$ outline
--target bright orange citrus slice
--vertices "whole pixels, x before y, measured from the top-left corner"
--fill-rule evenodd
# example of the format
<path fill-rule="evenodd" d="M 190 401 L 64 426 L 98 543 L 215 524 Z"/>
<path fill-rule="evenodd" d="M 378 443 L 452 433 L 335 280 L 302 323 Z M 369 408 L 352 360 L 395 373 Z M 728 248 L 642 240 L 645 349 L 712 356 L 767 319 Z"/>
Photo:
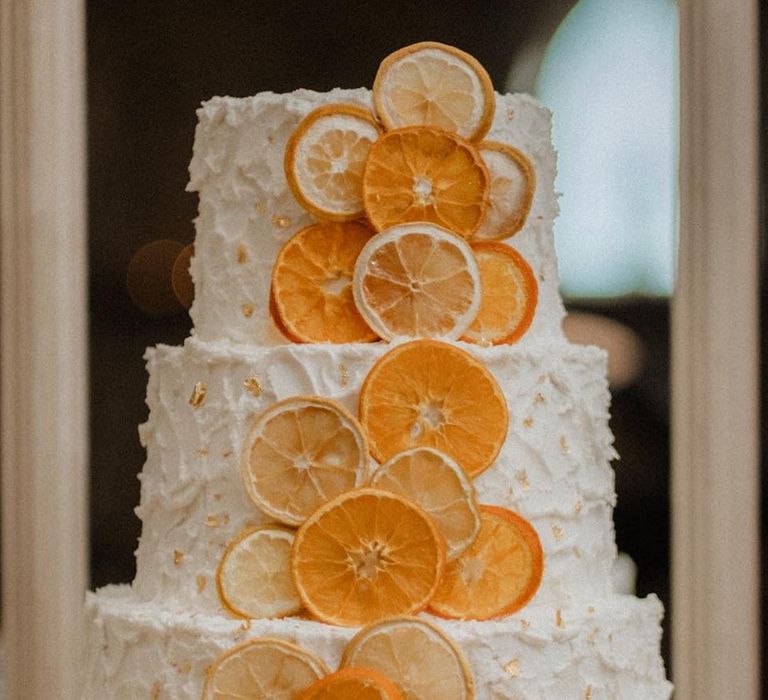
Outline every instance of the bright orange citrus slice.
<path fill-rule="evenodd" d="M 482 290 L 482 301 L 478 312 L 462 339 L 485 346 L 516 342 L 528 331 L 534 318 L 538 300 L 538 286 L 534 272 L 523 256 L 510 246 L 494 241 L 484 241 L 471 244 L 479 267 Z"/>
<path fill-rule="evenodd" d="M 376 671 L 360 668 L 346 668 L 338 671 L 318 681 L 309 688 L 297 696 L 297 700 L 403 700 L 403 696 L 396 685 L 390 680 Z"/>
<path fill-rule="evenodd" d="M 283 327 L 290 338 L 302 342 L 328 342 L 332 343 L 365 342 L 376 340 L 377 336 L 367 325 L 356 308 L 352 288 L 352 279 L 356 258 L 375 232 L 361 222 L 352 222 L 315 224 L 303 229 L 288 240 L 279 253 L 273 270 L 271 296 L 279 327 Z"/>
<path fill-rule="evenodd" d="M 456 339 L 469 327 L 478 312 L 481 296 L 479 271 L 472 250 L 464 240 L 444 229 L 428 223 L 415 223 L 395 226 L 370 239 L 357 258 L 353 281 L 353 292 L 356 305 L 368 325 L 383 338 L 389 340 L 396 337 L 438 337 Z"/>
<path fill-rule="evenodd" d="M 259 508 L 279 521 L 292 526 L 298 526 L 323 503 L 339 494 L 363 484 L 368 476 L 368 453 L 366 441 L 358 422 L 343 406 L 327 398 L 298 396 L 275 403 L 256 418 L 246 439 L 242 455 L 242 471 L 247 494 Z"/>
<path fill-rule="evenodd" d="M 397 493 L 419 505 L 434 521 L 446 541 L 448 561 L 456 558 L 473 543 L 480 529 L 480 518 L 473 485 L 461 467 L 447 455 L 428 447 L 419 447 L 400 453 L 379 467 L 373 474 L 370 484 L 374 487 Z"/>
<path fill-rule="evenodd" d="M 329 672 L 323 661 L 298 646 L 281 640 L 269 638 L 257 638 L 227 651 L 217 659 L 207 672 L 202 696 L 203 700 L 293 700 L 299 692 L 303 691 Z"/>
<path fill-rule="evenodd" d="M 439 628 L 423 620 L 411 617 L 400 617 L 374 624 L 360 631 L 349 643 L 344 652 L 341 667 L 363 667 L 375 670 L 385 675 L 397 684 L 406 700 L 471 700 L 474 696 L 472 673 L 468 664 L 461 651 Z"/>
<path fill-rule="evenodd" d="M 450 132 L 434 127 L 408 127 L 389 132 L 378 139 L 370 149 L 363 176 L 363 201 L 368 218 L 379 231 L 398 224 L 420 221 L 433 222 L 467 238 L 471 237 L 480 224 L 486 208 L 489 191 L 489 177 L 487 169 L 478 152 L 469 142 Z"/>
<path fill-rule="evenodd" d="M 373 95 L 376 112 L 388 129 L 416 125 L 436 126 L 458 133 L 465 138 L 473 140 L 481 138 L 490 128 L 495 110 L 495 96 L 490 78 L 480 63 L 470 55 L 453 47 L 435 42 L 422 42 L 401 49 L 388 56 L 380 65 L 373 87 Z"/>
<path fill-rule="evenodd" d="M 482 524 L 480 532 L 473 545 L 447 567 L 439 588 L 430 604 L 430 609 L 438 615 L 451 618 L 481 620 L 510 615 L 525 606 L 536 595 L 543 573 L 543 551 L 537 533 L 527 520 L 507 509 L 484 505 L 480 507 Z"/>
<path fill-rule="evenodd" d="M 505 144 L 491 141 L 487 141 L 476 146 L 490 173 L 490 199 L 480 226 L 473 236 L 473 240 L 504 239 L 514 235 L 523 227 L 532 205 L 536 183 L 535 171 L 530 159 L 517 149 Z"/>
<path fill-rule="evenodd" d="M 492 464 L 502 446 L 508 430 L 508 413 L 505 399 L 497 382 L 483 364 L 467 352 L 455 346 L 435 340 L 416 340 L 395 347 L 376 362 L 364 381 L 360 396 L 360 420 L 367 433 L 373 456 L 382 463 L 400 452 L 419 446 L 432 447 L 450 456 L 473 478 Z"/>
<path fill-rule="evenodd" d="M 216 573 L 217 588 L 221 602 L 234 616 L 246 618 L 276 618 L 297 613 L 301 608 L 301 601 L 293 583 L 290 571 L 290 553 L 294 537 L 293 532 L 278 526 L 266 526 L 246 530 L 228 545 Z"/>
<path fill-rule="evenodd" d="M 442 575 L 445 563 L 445 544 L 429 516 L 416 505 L 397 495 L 382 490 L 368 488 L 347 492 L 321 507 L 298 530 L 292 551 L 292 569 L 297 589 L 307 609 L 325 623 L 347 626 L 358 626 L 392 615 L 416 612 L 426 607 Z"/>
<path fill-rule="evenodd" d="M 284 164 L 288 183 L 297 201 L 307 210 L 319 219 L 342 221 L 355 219 L 361 216 L 363 211 L 361 177 L 371 144 L 379 137 L 380 127 L 370 112 L 356 105 L 335 104 L 317 108 L 308 114 L 297 127 L 287 144 Z"/>

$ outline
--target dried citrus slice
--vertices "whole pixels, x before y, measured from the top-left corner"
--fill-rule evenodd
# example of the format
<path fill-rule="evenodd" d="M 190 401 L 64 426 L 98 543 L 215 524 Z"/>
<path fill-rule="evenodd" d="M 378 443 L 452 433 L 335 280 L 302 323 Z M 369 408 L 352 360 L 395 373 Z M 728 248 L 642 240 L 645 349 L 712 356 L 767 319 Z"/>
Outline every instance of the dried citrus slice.
<path fill-rule="evenodd" d="M 344 652 L 341 663 L 341 667 L 364 667 L 378 671 L 394 681 L 402 692 L 405 700 L 471 700 L 474 696 L 472 673 L 468 664 L 460 650 L 439 628 L 423 620 L 409 617 L 400 617 L 377 623 L 361 630 L 349 643 Z"/>
<path fill-rule="evenodd" d="M 480 226 L 473 236 L 473 240 L 504 239 L 515 235 L 523 226 L 532 206 L 536 183 L 535 172 L 531 161 L 519 150 L 503 143 L 487 141 L 476 146 L 490 174 L 490 199 Z"/>
<path fill-rule="evenodd" d="M 482 299 L 479 311 L 461 339 L 482 345 L 493 345 L 516 342 L 528 331 L 534 318 L 538 297 L 538 284 L 530 266 L 521 254 L 509 246 L 495 241 L 484 241 L 471 244 L 479 267 L 482 290 Z"/>
<path fill-rule="evenodd" d="M 290 575 L 290 552 L 294 537 L 293 532 L 278 526 L 266 526 L 246 530 L 228 545 L 216 573 L 217 588 L 221 602 L 234 616 L 246 618 L 275 618 L 293 614 L 301 610 L 301 602 Z"/>
<path fill-rule="evenodd" d="M 356 258 L 375 232 L 361 222 L 332 222 L 316 224 L 304 228 L 287 241 L 279 253 L 273 270 L 271 296 L 278 321 L 277 325 L 284 328 L 289 338 L 301 342 L 329 342 L 333 343 L 366 342 L 376 340 L 377 336 L 367 325 L 356 308 L 352 288 L 352 279 Z"/>
<path fill-rule="evenodd" d="M 434 127 L 408 127 L 389 132 L 378 139 L 370 149 L 363 176 L 363 199 L 366 212 L 374 227 L 380 231 L 397 224 L 424 221 L 435 223 L 467 238 L 475 232 L 483 217 L 489 194 L 489 177 L 487 169 L 478 152 L 469 142 L 450 132 Z"/>
<path fill-rule="evenodd" d="M 346 668 L 338 671 L 318 681 L 309 688 L 298 695 L 296 700 L 403 700 L 403 696 L 396 685 L 390 680 L 378 672 L 362 668 Z"/>
<path fill-rule="evenodd" d="M 357 421 L 343 406 L 327 398 L 298 396 L 275 403 L 256 418 L 245 441 L 241 465 L 247 494 L 259 508 L 281 522 L 293 526 L 299 525 L 324 502 L 365 482 L 367 476 L 368 454 L 366 440 Z"/>
<path fill-rule="evenodd" d="M 481 297 L 479 272 L 472 250 L 464 240 L 444 229 L 427 222 L 395 226 L 370 239 L 361 252 L 355 265 L 353 286 L 354 300 L 367 324 L 383 338 L 390 340 L 395 337 L 439 337 L 456 339 L 469 327 L 479 310 Z"/>
<path fill-rule="evenodd" d="M 202 700 L 294 700 L 295 696 L 329 672 L 323 661 L 298 646 L 278 639 L 266 638 L 257 638 L 229 650 L 218 658 L 208 671 L 202 695 Z"/>
<path fill-rule="evenodd" d="M 288 183 L 297 201 L 317 218 L 340 221 L 351 220 L 359 217 L 363 210 L 361 180 L 365 162 L 371 145 L 379 136 L 380 128 L 371 113 L 357 105 L 335 104 L 316 108 L 304 118 L 293 133 L 287 144 L 284 163 Z"/>
<path fill-rule="evenodd" d="M 388 129 L 414 125 L 432 125 L 456 132 L 467 139 L 479 139 L 490 129 L 495 109 L 495 96 L 490 78 L 480 63 L 470 55 L 456 48 L 435 42 L 422 42 L 401 49 L 388 56 L 380 65 L 373 87 L 374 104 L 377 114 Z"/>
<path fill-rule="evenodd" d="M 448 561 L 456 558 L 472 544 L 480 529 L 480 515 L 476 504 L 474 487 L 461 467 L 447 455 L 428 447 L 419 447 L 400 453 L 379 467 L 371 477 L 371 486 L 400 494 L 420 506 L 434 521 L 446 541 Z"/>
<path fill-rule="evenodd" d="M 362 625 L 392 615 L 416 612 L 426 607 L 442 575 L 445 563 L 445 543 L 429 516 L 416 505 L 397 495 L 379 489 L 365 488 L 345 493 L 323 506 L 307 520 L 297 532 L 292 554 L 292 570 L 297 589 L 307 609 L 324 622 L 346 626 Z"/>
<path fill-rule="evenodd" d="M 484 505 L 480 507 L 482 524 L 478 537 L 468 550 L 448 566 L 439 588 L 430 604 L 430 609 L 438 615 L 451 618 L 484 620 L 511 614 L 525 606 L 537 592 L 543 573 L 543 553 L 538 534 L 526 519 L 501 507 Z"/>
<path fill-rule="evenodd" d="M 365 379 L 360 393 L 360 420 L 367 433 L 373 456 L 382 463 L 400 452 L 419 446 L 433 447 L 453 458 L 471 476 L 475 476 L 490 466 L 501 448 L 508 430 L 508 415 L 505 399 L 495 379 L 480 361 L 458 347 L 435 340 L 417 340 L 397 346 L 377 361 Z"/>

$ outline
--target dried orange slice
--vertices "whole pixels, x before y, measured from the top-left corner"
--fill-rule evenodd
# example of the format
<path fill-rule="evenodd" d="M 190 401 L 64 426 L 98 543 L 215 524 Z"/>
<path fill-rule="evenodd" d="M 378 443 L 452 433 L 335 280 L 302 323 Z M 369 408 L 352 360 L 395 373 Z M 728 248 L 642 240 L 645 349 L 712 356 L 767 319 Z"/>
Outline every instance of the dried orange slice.
<path fill-rule="evenodd" d="M 409 127 L 388 132 L 377 140 L 370 149 L 363 176 L 363 201 L 368 218 L 379 231 L 398 224 L 420 221 L 433 222 L 469 239 L 476 230 L 484 215 L 489 193 L 489 173 L 478 152 L 469 142 L 450 132 L 434 127 Z"/>
<path fill-rule="evenodd" d="M 324 622 L 346 626 L 362 625 L 388 616 L 416 612 L 426 607 L 442 575 L 445 563 L 445 544 L 429 516 L 416 505 L 397 495 L 379 489 L 365 488 L 343 494 L 320 508 L 298 530 L 292 551 L 292 570 L 297 589 L 307 609 Z"/>
<path fill-rule="evenodd" d="M 353 283 L 354 301 L 367 324 L 386 341 L 396 337 L 438 337 L 456 339 L 469 327 L 479 310 L 481 295 L 479 271 L 472 250 L 463 239 L 440 227 L 425 222 L 395 226 L 370 239 L 356 260 Z"/>
<path fill-rule="evenodd" d="M 344 652 L 341 663 L 341 667 L 363 667 L 375 670 L 385 675 L 397 684 L 406 700 L 471 700 L 474 696 L 472 674 L 469 665 L 460 650 L 439 628 L 423 620 L 410 617 L 400 617 L 374 624 L 360 631 L 349 643 Z"/>
<path fill-rule="evenodd" d="M 358 422 L 343 406 L 327 398 L 297 396 L 275 403 L 255 419 L 244 444 L 241 466 L 247 494 L 259 508 L 279 521 L 288 525 L 297 526 L 326 501 L 365 482 L 368 468 L 368 453 L 366 441 Z"/>
<path fill-rule="evenodd" d="M 483 364 L 467 352 L 455 346 L 435 340 L 417 340 L 397 346 L 377 361 L 365 379 L 360 393 L 360 420 L 367 433 L 373 456 L 382 463 L 400 452 L 419 446 L 433 447 L 450 456 L 473 478 L 491 465 L 501 448 L 508 430 L 508 414 L 505 399 L 497 382 Z"/>
<path fill-rule="evenodd" d="M 365 342 L 376 340 L 377 336 L 367 325 L 356 308 L 352 288 L 352 279 L 356 258 L 375 232 L 361 222 L 337 222 L 315 224 L 304 228 L 287 241 L 279 253 L 273 270 L 271 296 L 278 321 L 278 328 L 283 327 L 289 338 L 301 342 L 328 342 L 332 343 Z"/>
<path fill-rule="evenodd" d="M 294 700 L 296 694 L 304 690 L 329 672 L 322 660 L 298 646 L 278 639 L 266 638 L 257 638 L 229 650 L 219 657 L 207 672 L 202 696 L 203 700 Z"/>
<path fill-rule="evenodd" d="M 487 141 L 476 146 L 490 174 L 490 199 L 480 226 L 473 236 L 473 240 L 505 239 L 514 235 L 523 227 L 532 205 L 536 183 L 535 170 L 530 160 L 518 149 L 502 143 Z"/>
<path fill-rule="evenodd" d="M 378 672 L 362 668 L 346 668 L 338 671 L 318 681 L 309 688 L 298 695 L 296 700 L 403 700 L 403 696 L 396 685 L 390 680 Z"/>
<path fill-rule="evenodd" d="M 287 181 L 297 201 L 307 210 L 319 219 L 342 221 L 358 218 L 363 212 L 361 178 L 370 147 L 380 134 L 380 127 L 370 112 L 356 105 L 336 104 L 316 108 L 304 118 L 293 133 L 287 144 L 284 163 Z"/>
<path fill-rule="evenodd" d="M 432 518 L 446 541 L 448 561 L 456 558 L 472 544 L 480 530 L 480 517 L 475 497 L 475 491 L 470 480 L 460 466 L 447 455 L 428 447 L 419 447 L 400 453 L 379 467 L 374 473 L 370 482 L 371 486 L 400 494 L 418 505 Z"/>
<path fill-rule="evenodd" d="M 538 284 L 530 266 L 521 254 L 509 246 L 496 241 L 485 241 L 471 244 L 479 267 L 482 290 L 482 301 L 478 312 L 462 339 L 485 346 L 516 342 L 528 331 L 534 318 L 538 299 Z"/>
<path fill-rule="evenodd" d="M 482 620 L 509 615 L 524 607 L 537 592 L 543 573 L 543 551 L 537 533 L 527 520 L 507 509 L 484 505 L 480 507 L 482 524 L 480 532 L 473 545 L 447 567 L 439 588 L 430 604 L 430 609 L 438 615 L 451 618 Z"/>
<path fill-rule="evenodd" d="M 221 602 L 234 616 L 246 618 L 275 618 L 293 614 L 301 610 L 301 601 L 295 588 L 290 572 L 290 553 L 294 537 L 293 532 L 278 526 L 266 526 L 246 530 L 228 545 L 216 573 L 216 583 Z"/>
<path fill-rule="evenodd" d="M 480 63 L 470 55 L 451 46 L 435 42 L 422 42 L 401 49 L 388 56 L 380 65 L 373 87 L 373 98 L 377 114 L 388 129 L 414 125 L 431 125 L 454 131 L 468 139 L 479 139 L 490 129 L 495 109 L 495 96 L 490 78 Z"/>

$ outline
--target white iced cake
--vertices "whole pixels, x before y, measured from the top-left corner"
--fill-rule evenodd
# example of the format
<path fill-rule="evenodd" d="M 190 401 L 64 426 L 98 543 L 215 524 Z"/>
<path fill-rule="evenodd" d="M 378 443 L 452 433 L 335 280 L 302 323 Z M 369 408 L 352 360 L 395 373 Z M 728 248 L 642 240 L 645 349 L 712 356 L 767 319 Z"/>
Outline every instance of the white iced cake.
<path fill-rule="evenodd" d="M 216 97 L 199 108 L 189 189 L 200 194 L 192 272 L 195 288 L 192 335 L 182 347 L 160 346 L 147 351 L 149 420 L 139 430 L 147 454 L 138 513 L 143 524 L 133 585 L 108 586 L 88 596 L 89 635 L 85 700 L 199 700 L 207 675 L 219 656 L 253 638 L 276 638 L 298 644 L 335 670 L 356 627 L 330 624 L 304 612 L 281 618 L 252 619 L 234 615 L 221 601 L 215 576 L 226 547 L 243 529 L 275 521 L 255 505 L 243 485 L 241 455 L 254 419 L 279 401 L 297 396 L 327 396 L 357 416 L 361 387 L 373 365 L 401 341 L 341 343 L 290 342 L 280 330 L 270 309 L 270 287 L 276 259 L 285 242 L 317 219 L 298 203 L 284 173 L 287 141 L 308 114 L 322 105 L 351 104 L 373 111 L 372 95 L 368 89 L 337 89 L 327 93 L 300 90 L 290 94 L 263 93 L 247 98 Z M 493 120 L 484 139 L 512 146 L 527 156 L 536 175 L 535 195 L 522 227 L 509 242 L 529 263 L 538 284 L 538 299 L 531 327 L 516 342 L 486 346 L 453 339 L 442 341 L 469 353 L 486 367 L 501 389 L 508 410 L 508 430 L 493 464 L 473 480 L 477 502 L 500 506 L 524 517 L 536 530 L 543 552 L 543 575 L 532 600 L 513 613 L 485 620 L 441 618 L 424 609 L 414 614 L 437 625 L 463 654 L 471 671 L 472 687 L 466 696 L 484 700 L 663 700 L 672 694 L 660 655 L 662 605 L 654 595 L 641 599 L 612 591 L 611 573 L 616 556 L 612 515 L 615 498 L 605 352 L 597 348 L 571 344 L 564 338 L 552 225 L 558 209 L 554 185 L 556 167 L 548 110 L 526 95 L 497 95 Z M 230 697 L 207 690 L 209 698 Z"/>

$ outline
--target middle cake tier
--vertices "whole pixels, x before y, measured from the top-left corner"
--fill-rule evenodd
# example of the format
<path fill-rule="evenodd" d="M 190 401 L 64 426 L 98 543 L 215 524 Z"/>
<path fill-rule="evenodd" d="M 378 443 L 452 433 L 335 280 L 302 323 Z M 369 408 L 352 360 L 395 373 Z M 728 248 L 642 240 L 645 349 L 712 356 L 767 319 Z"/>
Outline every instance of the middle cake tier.
<path fill-rule="evenodd" d="M 227 543 L 244 528 L 271 521 L 246 497 L 240 466 L 243 444 L 254 417 L 275 402 L 295 395 L 315 395 L 336 399 L 356 415 L 360 388 L 372 365 L 392 347 L 382 343 L 351 345 L 306 345 L 247 347 L 188 339 L 182 347 L 160 346 L 147 352 L 149 419 L 139 430 L 147 452 L 138 514 L 144 524 L 137 554 L 137 596 L 205 613 L 221 609 L 213 576 Z M 483 348 L 457 343 L 480 360 L 494 376 L 506 397 L 510 423 L 505 443 L 493 465 L 474 480 L 479 502 L 507 507 L 528 519 L 539 534 L 545 554 L 544 577 L 535 601 L 556 606 L 609 594 L 615 551 L 612 511 L 615 498 L 613 472 L 608 461 L 615 457 L 608 422 L 609 395 L 606 380 L 606 357 L 600 349 L 563 343 L 519 350 L 512 347 Z"/>

